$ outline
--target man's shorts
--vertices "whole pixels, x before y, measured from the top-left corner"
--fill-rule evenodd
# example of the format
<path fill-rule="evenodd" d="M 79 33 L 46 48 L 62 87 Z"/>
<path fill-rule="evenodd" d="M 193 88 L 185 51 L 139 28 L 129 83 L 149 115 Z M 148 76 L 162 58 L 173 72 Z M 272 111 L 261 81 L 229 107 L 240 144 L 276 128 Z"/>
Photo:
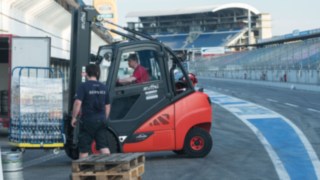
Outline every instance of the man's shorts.
<path fill-rule="evenodd" d="M 108 146 L 107 131 L 107 127 L 106 120 L 104 119 L 81 119 L 80 123 L 79 140 L 78 146 L 81 153 L 87 153 L 91 151 L 91 145 L 94 139 L 96 142 L 96 149 L 99 150 L 103 148 L 107 148 Z"/>

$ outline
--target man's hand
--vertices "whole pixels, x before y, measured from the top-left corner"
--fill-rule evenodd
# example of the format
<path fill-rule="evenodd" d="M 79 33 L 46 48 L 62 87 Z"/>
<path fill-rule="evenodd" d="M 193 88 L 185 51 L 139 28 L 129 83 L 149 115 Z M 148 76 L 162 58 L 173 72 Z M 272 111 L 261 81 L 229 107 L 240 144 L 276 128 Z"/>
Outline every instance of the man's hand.
<path fill-rule="evenodd" d="M 71 126 L 74 127 L 76 126 L 77 119 L 76 118 L 78 115 L 79 114 L 82 102 L 83 101 L 81 101 L 78 99 L 76 99 L 73 106 L 72 117 Z"/>
<path fill-rule="evenodd" d="M 71 125 L 71 126 L 75 128 L 76 127 L 77 119 L 76 118 L 72 118 Z"/>

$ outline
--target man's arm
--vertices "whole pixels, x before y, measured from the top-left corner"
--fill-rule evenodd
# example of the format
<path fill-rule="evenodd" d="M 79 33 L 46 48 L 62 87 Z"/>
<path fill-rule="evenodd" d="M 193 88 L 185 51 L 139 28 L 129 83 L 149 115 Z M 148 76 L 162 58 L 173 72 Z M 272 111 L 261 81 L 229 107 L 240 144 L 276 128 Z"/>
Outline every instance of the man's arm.
<path fill-rule="evenodd" d="M 109 104 L 105 105 L 105 107 L 106 118 L 107 120 L 110 114 L 110 104 Z"/>
<path fill-rule="evenodd" d="M 76 99 L 73 105 L 72 118 L 71 124 L 73 128 L 74 127 L 76 126 L 77 119 L 76 119 L 80 111 L 81 107 L 82 101 L 81 101 L 78 99 Z"/>
<path fill-rule="evenodd" d="M 117 81 L 121 84 L 128 84 L 133 82 L 137 80 L 137 78 L 133 76 L 130 77 L 122 79 L 120 79 Z"/>

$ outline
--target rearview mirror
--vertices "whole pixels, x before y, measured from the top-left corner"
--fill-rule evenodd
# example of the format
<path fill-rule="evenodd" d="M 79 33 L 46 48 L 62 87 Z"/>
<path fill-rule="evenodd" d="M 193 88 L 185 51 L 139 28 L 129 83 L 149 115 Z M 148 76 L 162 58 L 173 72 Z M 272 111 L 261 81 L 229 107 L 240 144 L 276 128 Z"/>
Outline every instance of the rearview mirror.
<path fill-rule="evenodd" d="M 98 65 L 101 63 L 102 59 L 102 57 L 98 55 L 98 56 L 93 55 L 95 54 L 90 54 L 90 55 L 89 59 L 91 63 L 94 63 Z"/>
<path fill-rule="evenodd" d="M 111 53 L 109 52 L 107 52 L 105 53 L 103 58 L 107 61 L 111 61 Z"/>

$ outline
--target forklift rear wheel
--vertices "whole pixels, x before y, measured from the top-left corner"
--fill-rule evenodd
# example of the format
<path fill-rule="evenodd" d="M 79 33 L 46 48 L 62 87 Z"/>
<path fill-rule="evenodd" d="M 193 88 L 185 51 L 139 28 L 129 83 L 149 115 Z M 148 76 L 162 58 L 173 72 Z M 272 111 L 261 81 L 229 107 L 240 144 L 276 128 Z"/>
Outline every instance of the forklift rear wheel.
<path fill-rule="evenodd" d="M 212 145 L 212 140 L 211 136 L 208 132 L 201 128 L 197 127 L 193 128 L 188 132 L 188 133 L 186 137 L 183 150 L 189 157 L 204 157 L 211 151 Z"/>

